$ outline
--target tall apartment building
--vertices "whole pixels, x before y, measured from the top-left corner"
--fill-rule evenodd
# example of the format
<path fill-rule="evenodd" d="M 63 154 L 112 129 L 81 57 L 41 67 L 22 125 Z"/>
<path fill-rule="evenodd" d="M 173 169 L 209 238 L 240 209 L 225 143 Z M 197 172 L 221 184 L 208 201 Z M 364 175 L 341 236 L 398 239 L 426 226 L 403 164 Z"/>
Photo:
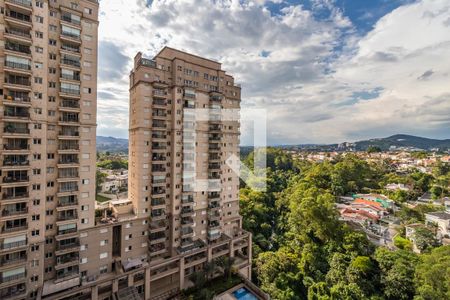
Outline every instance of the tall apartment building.
<path fill-rule="evenodd" d="M 55 286 L 62 286 L 80 276 L 79 258 L 80 244 L 80 230 L 93 228 L 95 223 L 95 169 L 96 105 L 98 2 L 93 0 L 0 0 L 0 54 L 1 58 L 0 81 L 0 289 L 0 299 L 35 299 L 41 296 L 44 286 L 51 289 Z"/>
<path fill-rule="evenodd" d="M 211 122 L 184 136 L 180 133 L 185 117 L 181 111 L 185 107 L 239 107 L 239 89 L 220 67 L 218 63 L 166 48 L 152 61 L 137 56 L 131 78 L 131 173 L 130 199 L 114 201 L 95 207 L 95 159 L 98 4 L 96 0 L 0 0 L 0 54 L 3 63 L 0 73 L 0 176 L 0 299 L 84 300 L 89 299 L 165 299 L 192 285 L 188 277 L 209 262 L 222 256 L 235 257 L 235 265 L 243 276 L 250 276 L 251 248 L 251 235 L 241 230 L 241 218 L 238 213 L 238 180 L 223 163 L 225 155 L 238 152 L 238 123 Z M 193 168 L 195 155 L 199 157 L 197 164 L 199 178 L 213 178 L 217 186 L 215 191 L 189 192 L 182 187 L 190 180 L 182 175 Z M 186 145 L 182 151 L 183 140 L 196 137 L 200 146 L 194 153 Z"/>

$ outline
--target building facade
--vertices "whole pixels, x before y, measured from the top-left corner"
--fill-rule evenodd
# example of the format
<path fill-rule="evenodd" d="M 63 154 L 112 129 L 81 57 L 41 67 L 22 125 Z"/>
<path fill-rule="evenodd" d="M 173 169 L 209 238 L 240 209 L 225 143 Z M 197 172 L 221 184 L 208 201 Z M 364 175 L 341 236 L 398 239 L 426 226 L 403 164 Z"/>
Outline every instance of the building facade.
<path fill-rule="evenodd" d="M 0 74 L 0 145 L 0 299 L 129 299 L 136 296 L 146 299 L 165 299 L 192 285 L 188 277 L 207 263 L 224 256 L 234 257 L 234 263 L 243 276 L 250 277 L 251 247 L 251 234 L 241 230 L 238 201 L 238 178 L 224 165 L 224 156 L 233 153 L 238 155 L 239 129 L 237 122 L 207 122 L 190 133 L 201 147 L 193 151 L 187 146 L 183 149 L 183 139 L 192 137 L 180 133 L 183 127 L 183 107 L 239 108 L 240 90 L 220 67 L 218 63 L 167 48 L 150 61 L 137 55 L 131 76 L 130 111 L 130 199 L 113 201 L 101 207 L 95 201 L 97 57 L 98 5 L 96 0 L 0 0 L 0 53 L 3 63 Z M 189 191 L 186 185 L 192 177 L 189 172 L 197 163 L 199 177 L 215 179 L 213 190 Z M 201 80 L 189 79 L 199 77 L 200 72 L 205 73 Z M 191 141 L 191 148 L 195 148 L 195 141 Z M 192 160 L 197 155 L 201 160 Z"/>
<path fill-rule="evenodd" d="M 0 299 L 36 299 L 42 291 L 44 284 L 59 284 L 79 276 L 79 249 L 69 247 L 79 243 L 79 231 L 95 227 L 95 161 L 97 62 L 98 1 L 44 0 L 39 1 L 23 0 L 0 0 L 0 54 L 1 58 L 0 83 L 0 169 Z"/>

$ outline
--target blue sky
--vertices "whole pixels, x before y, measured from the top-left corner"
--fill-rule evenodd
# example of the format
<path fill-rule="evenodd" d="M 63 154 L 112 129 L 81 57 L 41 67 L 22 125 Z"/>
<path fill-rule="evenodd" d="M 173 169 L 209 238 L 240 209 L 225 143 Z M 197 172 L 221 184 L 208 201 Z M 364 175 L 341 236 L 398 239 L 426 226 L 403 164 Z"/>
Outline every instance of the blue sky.
<path fill-rule="evenodd" d="M 446 0 L 309 0 L 302 1 L 282 0 L 153 0 L 101 0 L 100 5 L 98 135 L 128 137 L 128 74 L 132 66 L 132 57 L 140 50 L 150 58 L 166 45 L 196 54 L 221 61 L 223 68 L 243 86 L 242 108 L 267 108 L 268 124 L 267 138 L 270 144 L 325 143 L 348 141 L 405 133 L 437 138 L 450 138 L 450 60 L 444 58 L 450 57 L 450 2 Z M 242 125 L 242 144 L 249 144 L 252 136 L 251 126 Z"/>

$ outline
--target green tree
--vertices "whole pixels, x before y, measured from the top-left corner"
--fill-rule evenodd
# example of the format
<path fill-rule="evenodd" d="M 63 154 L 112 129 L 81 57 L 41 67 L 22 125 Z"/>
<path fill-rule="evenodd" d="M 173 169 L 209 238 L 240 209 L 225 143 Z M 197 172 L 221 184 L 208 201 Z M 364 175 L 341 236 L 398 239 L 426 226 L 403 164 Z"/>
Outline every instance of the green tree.
<path fill-rule="evenodd" d="M 450 299 L 450 245 L 442 246 L 434 249 L 428 254 L 421 255 L 420 262 L 416 269 L 414 281 L 417 291 L 415 299 L 420 300 Z"/>

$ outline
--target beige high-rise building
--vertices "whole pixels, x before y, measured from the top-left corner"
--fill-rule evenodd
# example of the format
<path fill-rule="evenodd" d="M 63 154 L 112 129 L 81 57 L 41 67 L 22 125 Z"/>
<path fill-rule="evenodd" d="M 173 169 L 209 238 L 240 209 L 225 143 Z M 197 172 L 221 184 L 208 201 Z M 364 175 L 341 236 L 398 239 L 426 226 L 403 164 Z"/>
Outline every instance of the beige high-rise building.
<path fill-rule="evenodd" d="M 80 276 L 80 230 L 95 227 L 95 195 L 97 59 L 98 1 L 52 0 L 0 0 L 0 54 L 1 58 L 0 81 L 0 191 L 0 299 L 35 299 L 41 295 L 44 286 L 62 286 Z"/>
<path fill-rule="evenodd" d="M 0 0 L 0 53 L 3 65 L 0 71 L 0 116 L 0 299 L 77 299 L 166 299 L 191 286 L 190 275 L 204 268 L 205 264 L 224 256 L 233 257 L 235 266 L 244 277 L 250 277 L 251 261 L 251 235 L 241 229 L 238 201 L 238 178 L 224 162 L 231 154 L 238 155 L 239 125 L 236 121 L 219 121 L 216 116 L 210 121 L 194 124 L 182 109 L 191 107 L 212 109 L 215 116 L 220 108 L 239 108 L 240 89 L 220 67 L 219 63 L 165 47 L 152 61 L 137 55 L 131 76 L 130 105 L 130 198 L 95 204 L 97 56 L 98 2 L 93 0 Z M 200 182 L 207 180 L 208 189 L 200 190 L 191 184 L 193 180 Z"/>

